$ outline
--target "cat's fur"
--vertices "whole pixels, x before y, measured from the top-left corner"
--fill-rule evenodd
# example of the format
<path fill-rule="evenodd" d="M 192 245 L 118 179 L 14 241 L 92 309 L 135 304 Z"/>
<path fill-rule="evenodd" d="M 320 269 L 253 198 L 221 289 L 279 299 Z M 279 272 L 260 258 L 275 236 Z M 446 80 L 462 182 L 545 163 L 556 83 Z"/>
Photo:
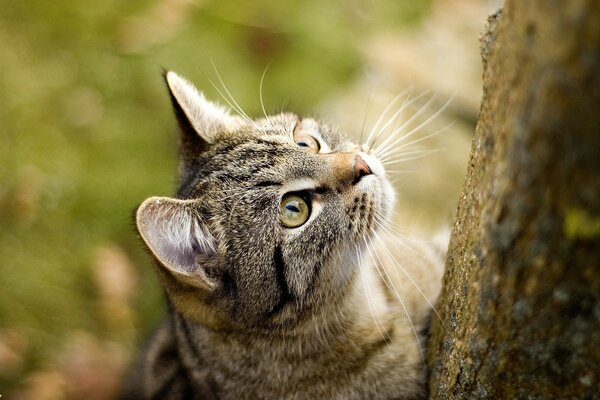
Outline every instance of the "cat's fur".
<path fill-rule="evenodd" d="M 141 236 L 156 260 L 158 273 L 166 292 L 169 308 L 168 317 L 147 342 L 126 380 L 123 397 L 145 399 L 410 399 L 424 396 L 424 331 L 439 288 L 442 268 L 441 257 L 425 246 L 409 248 L 381 232 L 374 233 L 390 216 L 395 197 L 383 168 L 367 146 L 357 147 L 335 130 L 315 120 L 286 113 L 254 120 L 230 115 L 226 109 L 209 102 L 191 84 L 172 72 L 164 74 L 181 131 L 178 198 L 148 198 L 137 210 L 136 223 Z M 282 226 L 279 214 L 282 195 L 302 190 L 311 197 L 312 212 L 308 221 L 296 229 Z M 321 147 L 318 154 L 296 144 L 294 137 L 300 132 L 315 138 Z"/>

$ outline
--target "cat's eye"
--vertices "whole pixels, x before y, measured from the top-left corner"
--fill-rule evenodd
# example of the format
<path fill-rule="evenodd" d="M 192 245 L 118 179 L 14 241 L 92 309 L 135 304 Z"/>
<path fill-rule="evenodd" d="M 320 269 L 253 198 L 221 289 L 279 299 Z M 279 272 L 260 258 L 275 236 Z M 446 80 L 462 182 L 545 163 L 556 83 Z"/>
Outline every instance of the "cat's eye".
<path fill-rule="evenodd" d="M 320 149 L 320 145 L 318 141 L 312 136 L 302 131 L 298 131 L 294 136 L 295 142 L 298 146 L 307 148 L 310 152 L 318 153 Z"/>
<path fill-rule="evenodd" d="M 304 224 L 309 218 L 311 212 L 308 198 L 304 198 L 297 194 L 287 194 L 283 196 L 280 206 L 280 221 L 283 226 L 290 228 L 295 228 Z"/>

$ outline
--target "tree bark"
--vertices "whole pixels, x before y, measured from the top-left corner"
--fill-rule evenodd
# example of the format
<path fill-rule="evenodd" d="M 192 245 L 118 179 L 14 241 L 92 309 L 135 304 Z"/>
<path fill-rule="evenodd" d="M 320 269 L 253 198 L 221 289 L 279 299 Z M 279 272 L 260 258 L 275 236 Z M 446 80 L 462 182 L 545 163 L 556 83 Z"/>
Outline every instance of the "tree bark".
<path fill-rule="evenodd" d="M 450 242 L 443 287 L 437 309 L 442 318 L 433 317 L 428 358 L 429 370 L 429 391 L 431 399 L 600 399 L 600 0 L 540 1 L 507 0 L 504 10 L 490 18 L 487 30 L 482 37 L 483 78 L 484 92 L 469 165 Z"/>

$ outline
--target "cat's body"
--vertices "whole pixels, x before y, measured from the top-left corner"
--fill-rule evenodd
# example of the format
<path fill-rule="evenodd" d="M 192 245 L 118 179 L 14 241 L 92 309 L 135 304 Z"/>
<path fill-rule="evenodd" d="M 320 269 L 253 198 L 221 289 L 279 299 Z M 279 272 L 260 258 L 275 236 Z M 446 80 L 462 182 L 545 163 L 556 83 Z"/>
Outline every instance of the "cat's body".
<path fill-rule="evenodd" d="M 146 200 L 137 211 L 136 222 L 141 235 L 155 257 L 169 305 L 169 315 L 147 343 L 126 382 L 124 398 L 289 399 L 409 399 L 423 396 L 425 336 L 423 332 L 439 289 L 442 270 L 441 257 L 425 245 L 400 243 L 381 231 L 393 208 L 394 195 L 382 165 L 367 148 L 355 146 L 330 127 L 288 113 L 253 121 L 232 117 L 206 100 L 188 82 L 169 72 L 166 77 L 182 132 L 179 199 L 153 198 Z"/>

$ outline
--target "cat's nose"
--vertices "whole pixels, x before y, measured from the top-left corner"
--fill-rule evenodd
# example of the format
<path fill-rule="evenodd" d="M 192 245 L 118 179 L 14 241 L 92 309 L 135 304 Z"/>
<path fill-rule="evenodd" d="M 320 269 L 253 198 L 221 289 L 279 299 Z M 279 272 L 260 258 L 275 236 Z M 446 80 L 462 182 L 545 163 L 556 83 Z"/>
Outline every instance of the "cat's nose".
<path fill-rule="evenodd" d="M 335 153 L 324 154 L 323 157 L 327 161 L 329 174 L 325 179 L 329 180 L 329 184 L 335 187 L 339 187 L 341 185 L 355 185 L 364 177 L 373 173 L 366 161 L 358 154 L 353 152 L 333 152 Z"/>
<path fill-rule="evenodd" d="M 372 173 L 372 172 L 368 165 L 358 153 L 355 157 L 354 164 L 354 182 L 352 183 L 358 183 L 362 177 L 373 174 Z"/>

